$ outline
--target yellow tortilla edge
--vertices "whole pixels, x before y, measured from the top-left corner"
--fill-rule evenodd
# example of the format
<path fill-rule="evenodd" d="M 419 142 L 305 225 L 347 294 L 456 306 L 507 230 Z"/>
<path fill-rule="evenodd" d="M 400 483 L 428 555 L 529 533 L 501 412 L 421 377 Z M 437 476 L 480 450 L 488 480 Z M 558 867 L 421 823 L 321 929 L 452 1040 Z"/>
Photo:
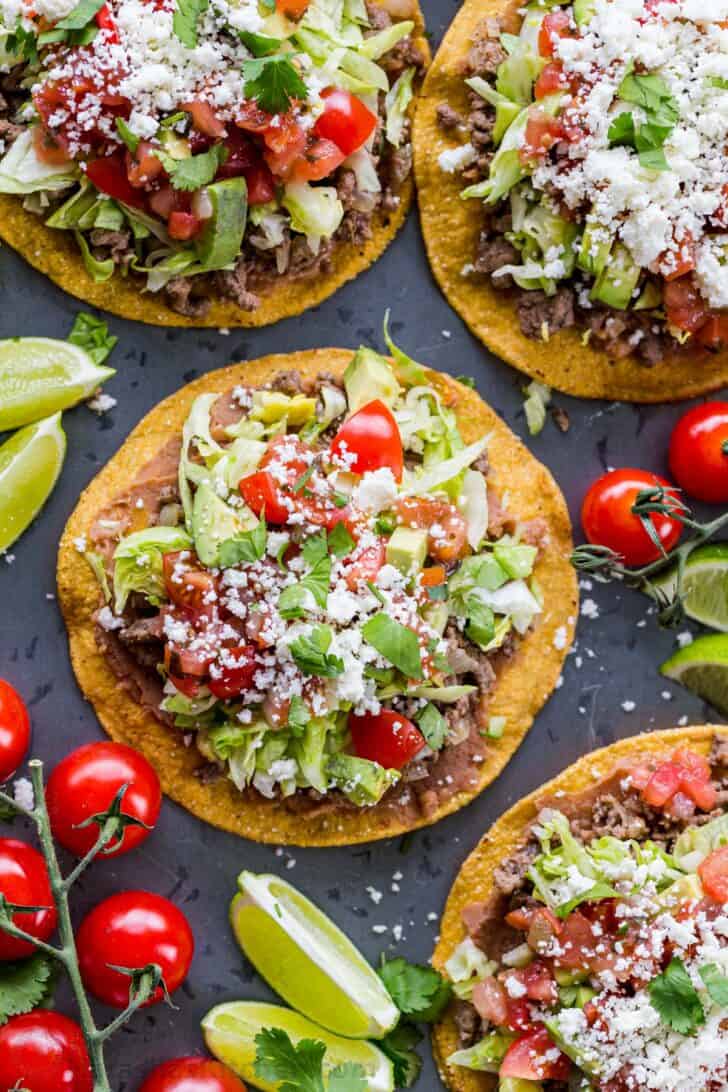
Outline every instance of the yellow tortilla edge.
<path fill-rule="evenodd" d="M 463 186 L 458 174 L 447 174 L 438 167 L 439 153 L 463 144 L 461 135 L 444 133 L 436 121 L 437 106 L 445 101 L 467 117 L 469 108 L 462 67 L 477 24 L 489 17 L 511 18 L 516 7 L 512 0 L 466 0 L 449 28 L 429 70 L 417 104 L 413 138 L 420 218 L 431 269 L 446 298 L 481 342 L 496 355 L 538 381 L 576 397 L 613 399 L 646 403 L 681 400 L 715 391 L 728 383 L 728 347 L 715 354 L 702 350 L 673 354 L 655 366 L 646 366 L 633 355 L 616 360 L 582 340 L 584 331 L 575 327 L 552 334 L 547 342 L 535 341 L 521 334 L 514 304 L 508 293 L 495 290 L 488 276 L 462 276 L 463 267 L 474 261 L 482 219 L 482 201 L 460 199 Z"/>
<path fill-rule="evenodd" d="M 278 801 L 245 800 L 226 777 L 206 786 L 191 773 L 201 760 L 196 748 L 184 748 L 181 734 L 164 727 L 121 689 L 109 665 L 96 646 L 92 616 L 99 605 L 99 591 L 94 575 L 73 542 L 87 534 L 98 513 L 129 489 L 139 471 L 182 427 L 194 398 L 205 392 L 225 392 L 238 384 L 261 385 L 281 370 L 294 368 L 306 379 L 326 371 L 342 376 L 353 350 L 319 349 L 267 357 L 217 370 L 190 383 L 152 409 L 84 492 L 64 531 L 58 553 L 58 594 L 68 632 L 72 664 L 80 686 L 109 735 L 142 751 L 157 769 L 167 795 L 213 826 L 262 842 L 311 846 L 347 845 L 391 837 L 433 823 L 467 804 L 498 775 L 527 733 L 534 718 L 555 687 L 572 640 L 578 610 L 576 574 L 568 559 L 572 549 L 571 526 L 564 498 L 548 470 L 538 463 L 499 417 L 470 389 L 440 373 L 428 372 L 429 381 L 453 404 L 466 443 L 490 432 L 491 479 L 500 491 L 510 490 L 520 519 L 546 518 L 551 536 L 534 572 L 546 598 L 545 610 L 536 627 L 522 639 L 517 655 L 501 671 L 491 704 L 490 714 L 507 717 L 502 739 L 487 742 L 486 759 L 479 768 L 478 785 L 455 795 L 434 814 L 414 824 L 397 823 L 376 807 L 329 816 L 309 817 L 289 813 Z"/>
<path fill-rule="evenodd" d="M 20 197 L 0 194 L 0 237 L 38 271 L 46 275 L 64 291 L 86 303 L 127 319 L 165 327 L 221 328 L 250 328 L 266 326 L 301 313 L 320 304 L 343 285 L 369 268 L 384 252 L 403 226 L 414 198 L 414 181 L 411 175 L 400 189 L 398 207 L 390 212 L 379 210 L 373 218 L 371 238 L 360 244 L 340 242 L 331 254 L 332 269 L 327 273 L 296 280 L 284 280 L 262 295 L 258 310 L 245 312 L 231 300 L 215 298 L 203 317 L 189 317 L 176 313 L 165 304 L 163 293 L 142 292 L 143 279 L 116 275 L 102 283 L 95 282 L 87 272 L 73 232 L 48 228 L 40 217 L 24 209 Z M 424 18 L 419 3 L 415 0 L 415 42 L 429 63 L 431 52 L 426 38 Z M 410 115 L 414 115 L 414 102 L 410 108 Z"/>
<path fill-rule="evenodd" d="M 632 759 L 640 755 L 665 753 L 666 757 L 677 747 L 686 745 L 707 756 L 715 733 L 728 735 L 726 725 L 700 725 L 657 731 L 626 738 L 585 755 L 554 778 L 520 800 L 493 824 L 462 866 L 450 892 L 442 918 L 439 937 L 432 960 L 433 965 L 440 971 L 467 934 L 461 918 L 463 909 L 471 903 L 488 900 L 494 893 L 492 875 L 495 868 L 515 852 L 523 842 L 526 829 L 538 814 L 540 801 L 557 793 L 573 794 L 593 786 L 595 780 L 608 775 L 621 761 Z M 446 1012 L 444 1019 L 433 1027 L 432 1038 L 433 1051 L 440 1076 L 446 1087 L 454 1092 L 492 1092 L 498 1086 L 495 1075 L 448 1066 L 447 1059 L 458 1047 L 458 1032 L 451 1012 Z"/>

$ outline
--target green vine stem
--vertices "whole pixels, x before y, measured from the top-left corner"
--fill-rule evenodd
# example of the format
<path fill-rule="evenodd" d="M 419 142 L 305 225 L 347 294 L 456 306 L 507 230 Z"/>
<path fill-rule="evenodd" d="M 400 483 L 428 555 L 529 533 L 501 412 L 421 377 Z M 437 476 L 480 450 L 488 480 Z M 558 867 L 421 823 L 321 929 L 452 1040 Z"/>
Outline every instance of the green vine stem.
<path fill-rule="evenodd" d="M 130 998 L 128 1006 L 105 1027 L 99 1028 L 96 1024 L 81 976 L 69 905 L 69 892 L 77 880 L 97 856 L 103 853 L 120 829 L 120 805 L 125 789 L 121 790 L 108 812 L 94 818 L 100 829 L 96 843 L 65 879 L 61 871 L 51 830 L 45 798 L 42 761 L 33 758 L 29 765 L 35 800 L 31 811 L 0 790 L 0 803 L 35 824 L 47 867 L 50 885 L 58 917 L 59 947 L 40 941 L 13 924 L 13 914 L 34 908 L 12 905 L 0 894 L 0 930 L 17 939 L 28 942 L 61 964 L 67 973 L 77 1004 L 81 1026 L 87 1046 L 93 1075 L 93 1092 L 112 1092 L 106 1068 L 104 1046 L 109 1037 L 126 1023 L 163 982 L 160 968 L 154 965 L 132 970 L 119 969 L 130 975 Z"/>

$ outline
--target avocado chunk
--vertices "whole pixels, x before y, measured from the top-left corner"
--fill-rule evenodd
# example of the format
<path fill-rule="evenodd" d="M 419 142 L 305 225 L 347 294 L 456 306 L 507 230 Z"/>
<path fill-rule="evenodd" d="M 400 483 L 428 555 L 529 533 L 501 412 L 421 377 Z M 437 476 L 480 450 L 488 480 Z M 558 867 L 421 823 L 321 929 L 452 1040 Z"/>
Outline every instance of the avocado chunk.
<path fill-rule="evenodd" d="M 595 13 L 595 0 L 574 0 L 573 7 L 573 13 L 576 24 L 580 26 L 590 22 Z"/>
<path fill-rule="evenodd" d="M 600 275 L 604 269 L 608 260 L 613 241 L 611 237 L 601 238 L 605 233 L 603 229 L 587 222 L 582 237 L 581 246 L 576 261 L 577 266 L 583 271 L 596 277 Z"/>
<path fill-rule="evenodd" d="M 574 1043 L 566 1040 L 561 1032 L 558 1019 L 546 1019 L 544 1022 L 550 1036 L 559 1049 L 571 1059 L 585 1073 L 590 1077 L 598 1075 L 593 1066 Z"/>
<path fill-rule="evenodd" d="M 498 1087 L 498 1092 L 543 1092 L 543 1084 L 539 1081 L 532 1081 L 527 1079 L 506 1077 L 499 1080 Z"/>
<path fill-rule="evenodd" d="M 392 369 L 384 357 L 368 348 L 360 347 L 349 364 L 344 374 L 344 381 L 350 415 L 377 398 L 391 407 L 398 398 L 401 389 Z"/>
<path fill-rule="evenodd" d="M 440 634 L 444 633 L 449 617 L 449 608 L 445 601 L 430 602 L 425 608 L 423 612 L 428 625 L 434 630 Z"/>
<path fill-rule="evenodd" d="M 192 513 L 192 531 L 196 552 L 203 565 L 210 567 L 217 566 L 219 559 L 219 549 L 221 544 L 247 528 L 238 513 L 217 496 L 211 485 L 203 482 L 198 486 L 194 499 Z"/>
<path fill-rule="evenodd" d="M 598 277 L 589 297 L 617 309 L 627 309 L 641 274 L 641 267 L 635 263 L 626 247 L 617 242 L 612 251 L 609 260 Z"/>
<path fill-rule="evenodd" d="M 653 281 L 647 280 L 638 299 L 635 303 L 633 309 L 636 310 L 648 310 L 655 309 L 661 306 L 663 299 L 662 292 L 659 286 Z"/>
<path fill-rule="evenodd" d="M 202 233 L 196 241 L 195 246 L 199 260 L 207 269 L 219 269 L 234 262 L 240 253 L 247 217 L 247 186 L 244 178 L 236 177 L 212 184 L 206 188 L 206 193 L 211 203 L 213 212 Z"/>
<path fill-rule="evenodd" d="M 372 805 L 377 803 L 389 787 L 396 783 L 399 777 L 398 770 L 388 770 L 376 763 L 366 759 L 344 754 L 334 754 L 329 760 L 327 770 L 332 785 L 340 789 L 349 800 L 360 806 Z"/>
<path fill-rule="evenodd" d="M 415 575 L 423 566 L 427 554 L 428 532 L 424 530 L 400 526 L 396 528 L 387 544 L 386 551 L 386 562 L 400 570 L 405 575 Z"/>

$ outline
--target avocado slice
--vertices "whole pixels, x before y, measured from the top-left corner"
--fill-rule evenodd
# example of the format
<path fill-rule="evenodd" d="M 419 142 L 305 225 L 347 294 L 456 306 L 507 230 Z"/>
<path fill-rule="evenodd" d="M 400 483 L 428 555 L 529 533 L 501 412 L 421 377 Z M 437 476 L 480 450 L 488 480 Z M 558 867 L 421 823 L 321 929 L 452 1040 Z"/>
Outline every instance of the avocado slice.
<path fill-rule="evenodd" d="M 582 238 L 580 249 L 576 259 L 577 266 L 585 272 L 597 277 L 601 274 L 605 267 L 610 254 L 613 238 L 595 240 L 595 229 L 597 225 L 593 226 L 587 222 Z M 598 233 L 602 235 L 602 228 Z"/>
<path fill-rule="evenodd" d="M 427 554 L 428 532 L 424 530 L 401 526 L 396 528 L 389 540 L 386 549 L 386 562 L 395 567 L 405 575 L 413 575 L 423 567 Z"/>
<path fill-rule="evenodd" d="M 367 347 L 360 347 L 349 364 L 344 374 L 344 380 L 350 415 L 377 398 L 390 407 L 394 404 L 400 393 L 401 389 L 392 369 L 384 357 Z"/>
<path fill-rule="evenodd" d="M 580 26 L 591 21 L 595 13 L 595 0 L 574 0 L 573 7 L 573 13 L 576 24 Z"/>
<path fill-rule="evenodd" d="M 644 285 L 641 294 L 635 303 L 633 309 L 636 310 L 648 310 L 655 309 L 661 306 L 663 299 L 662 292 L 659 286 L 653 281 L 647 280 Z"/>
<path fill-rule="evenodd" d="M 641 274 L 641 267 L 636 264 L 627 249 L 621 243 L 617 243 L 612 249 L 609 260 L 598 277 L 589 297 L 617 309 L 627 309 Z"/>
<path fill-rule="evenodd" d="M 346 754 L 335 754 L 329 759 L 327 772 L 332 783 L 342 791 L 347 798 L 357 805 L 363 806 L 376 804 L 391 785 L 395 784 L 399 777 L 397 770 L 388 770 L 376 763 L 369 760 Z"/>
<path fill-rule="evenodd" d="M 214 212 L 194 245 L 200 262 L 208 269 L 219 269 L 234 262 L 240 253 L 247 217 L 247 185 L 244 178 L 236 177 L 212 184 L 205 189 Z"/>
<path fill-rule="evenodd" d="M 550 1036 L 559 1049 L 570 1058 L 588 1077 L 596 1077 L 598 1074 L 592 1065 L 584 1057 L 581 1051 L 572 1042 L 567 1042 L 561 1033 L 557 1019 L 546 1019 L 544 1022 Z"/>
<path fill-rule="evenodd" d="M 246 525 L 237 512 L 224 502 L 209 484 L 203 482 L 198 487 L 194 497 L 192 513 L 192 531 L 196 552 L 203 565 L 210 567 L 217 566 L 219 559 L 219 548 L 222 543 L 246 529 Z"/>

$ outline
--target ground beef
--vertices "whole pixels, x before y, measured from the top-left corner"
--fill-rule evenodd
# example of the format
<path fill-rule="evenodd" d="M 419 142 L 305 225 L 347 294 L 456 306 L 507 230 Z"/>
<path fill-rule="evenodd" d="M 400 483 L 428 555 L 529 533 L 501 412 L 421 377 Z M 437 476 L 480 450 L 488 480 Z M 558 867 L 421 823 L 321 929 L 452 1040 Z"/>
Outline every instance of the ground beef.
<path fill-rule="evenodd" d="M 90 234 L 90 240 L 94 255 L 99 260 L 112 259 L 117 266 L 127 266 L 135 256 L 135 252 L 130 231 L 120 231 L 101 229 L 93 229 Z"/>
<path fill-rule="evenodd" d="M 451 619 L 445 630 L 445 636 L 448 646 L 447 657 L 455 675 L 462 677 L 472 676 L 479 688 L 479 698 L 487 695 L 493 688 L 496 679 L 496 675 L 488 655 L 472 642 L 461 632 L 456 624 Z"/>
<path fill-rule="evenodd" d="M 467 76 L 479 76 L 486 77 L 495 75 L 498 67 L 507 56 L 506 52 L 499 39 L 501 28 L 497 20 L 488 19 L 481 22 L 476 29 L 472 47 L 468 53 L 464 65 Z"/>
<path fill-rule="evenodd" d="M 400 190 L 412 171 L 413 155 L 413 149 L 411 143 L 407 142 L 398 148 L 393 150 L 386 160 L 385 164 L 387 181 L 391 190 L 396 193 Z"/>
<path fill-rule="evenodd" d="M 417 73 L 423 72 L 426 64 L 426 58 L 424 53 L 414 42 L 412 38 L 408 36 L 395 45 L 392 49 L 379 59 L 378 63 L 387 74 L 391 83 L 397 80 L 407 68 L 414 67 Z"/>
<path fill-rule="evenodd" d="M 260 304 L 260 297 L 247 288 L 247 282 L 249 274 L 248 261 L 242 255 L 238 260 L 234 269 L 229 271 L 221 271 L 215 274 L 215 284 L 221 294 L 227 298 L 233 299 L 242 310 L 248 312 L 256 310 Z"/>
<path fill-rule="evenodd" d="M 138 619 L 119 631 L 119 638 L 128 646 L 135 644 L 162 640 L 164 633 L 162 616 L 158 614 L 152 617 Z"/>
<path fill-rule="evenodd" d="M 716 733 L 713 740 L 709 757 L 710 766 L 715 776 L 723 778 L 728 774 L 728 733 L 724 734 L 720 734 Z"/>
<path fill-rule="evenodd" d="M 372 237 L 372 213 L 350 210 L 345 215 L 335 235 L 336 240 L 350 243 L 356 246 L 361 246 Z"/>
<path fill-rule="evenodd" d="M 437 121 L 442 129 L 449 132 L 465 124 L 462 115 L 446 102 L 438 105 L 436 112 Z"/>
<path fill-rule="evenodd" d="M 386 9 L 379 4 L 374 2 L 366 2 L 366 9 L 369 22 L 371 29 L 364 33 L 366 38 L 388 27 L 392 24 L 392 20 Z"/>
<path fill-rule="evenodd" d="M 539 848 L 535 841 L 531 841 L 517 851 L 494 870 L 493 877 L 496 887 L 502 894 L 510 896 L 516 892 L 522 885 L 526 877 L 528 870 L 538 854 Z"/>
<path fill-rule="evenodd" d="M 298 371 L 292 369 L 288 369 L 278 373 L 270 384 L 271 389 L 285 394 L 291 396 L 304 393 L 304 389 L 301 377 Z"/>
<path fill-rule="evenodd" d="M 474 265 L 475 271 L 481 274 L 491 274 L 504 265 L 513 264 L 520 264 L 521 260 L 520 255 L 516 248 L 502 236 L 491 237 L 485 232 L 481 232 Z M 502 281 L 502 277 L 497 280 Z"/>
<path fill-rule="evenodd" d="M 6 118 L 0 117 L 0 147 L 7 149 L 23 131 L 24 127 L 15 124 Z"/>
<path fill-rule="evenodd" d="M 458 1033 L 459 1045 L 461 1049 L 468 1048 L 480 1039 L 482 1032 L 482 1023 L 474 1007 L 467 1001 L 455 1000 L 453 1008 L 453 1017 Z"/>
<path fill-rule="evenodd" d="M 537 340 L 563 329 L 574 325 L 576 320 L 575 309 L 575 295 L 573 289 L 562 286 L 552 297 L 539 290 L 523 290 L 518 296 L 517 311 L 521 332 L 527 337 Z"/>
<path fill-rule="evenodd" d="M 490 471 L 490 463 L 487 451 L 483 451 L 472 464 L 473 469 L 480 472 L 486 479 Z"/>
<path fill-rule="evenodd" d="M 505 533 L 511 533 L 515 528 L 516 521 L 507 511 L 503 506 L 497 493 L 492 488 L 488 488 L 488 532 L 489 536 L 496 539 L 501 537 Z"/>
<path fill-rule="evenodd" d="M 650 331 L 642 338 L 637 347 L 637 354 L 642 362 L 649 366 L 654 366 L 662 361 L 667 350 L 664 338 Z"/>
<path fill-rule="evenodd" d="M 208 298 L 194 294 L 196 287 L 192 278 L 178 276 L 168 282 L 164 290 L 166 302 L 172 310 L 184 316 L 196 318 L 203 317 L 209 309 L 210 303 Z"/>

